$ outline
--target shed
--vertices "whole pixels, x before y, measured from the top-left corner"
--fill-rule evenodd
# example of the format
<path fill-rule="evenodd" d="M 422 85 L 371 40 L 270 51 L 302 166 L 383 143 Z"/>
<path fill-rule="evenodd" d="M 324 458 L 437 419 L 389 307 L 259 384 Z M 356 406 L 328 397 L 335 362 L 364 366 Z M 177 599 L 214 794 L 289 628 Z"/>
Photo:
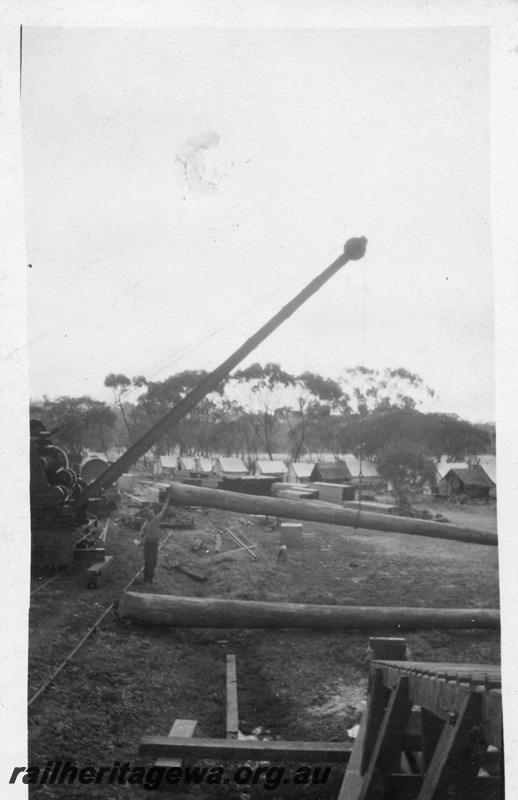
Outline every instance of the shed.
<path fill-rule="evenodd" d="M 496 487 L 497 481 L 497 469 L 496 456 L 492 455 L 484 455 L 479 458 L 479 463 Z"/>
<path fill-rule="evenodd" d="M 213 472 L 219 475 L 229 477 L 234 477 L 248 475 L 248 471 L 242 459 L 238 457 L 221 457 L 216 459 L 213 469 Z"/>
<path fill-rule="evenodd" d="M 313 479 L 313 473 L 318 465 L 313 462 L 291 462 L 288 466 L 286 481 L 290 483 L 294 483 L 309 484 Z"/>
<path fill-rule="evenodd" d="M 203 475 L 209 475 L 212 473 L 213 465 L 211 458 L 205 458 L 201 457 L 196 459 L 195 468 L 197 473 Z"/>
<path fill-rule="evenodd" d="M 283 461 L 265 460 L 257 461 L 254 463 L 254 475 L 258 476 L 273 477 L 277 479 L 284 477 L 287 471 L 287 467 Z"/>
<path fill-rule="evenodd" d="M 351 482 L 351 475 L 345 463 L 340 461 L 334 461 L 336 462 L 319 463 L 316 467 L 314 473 L 314 481 L 318 482 L 340 484 L 346 484 Z"/>
<path fill-rule="evenodd" d="M 436 466 L 437 472 L 437 480 L 440 481 L 444 478 L 451 469 L 465 469 L 470 467 L 466 462 L 444 462 L 440 461 Z"/>
<path fill-rule="evenodd" d="M 495 485 L 481 466 L 450 469 L 440 482 L 440 487 L 442 492 L 450 495 L 459 495 L 463 494 L 472 498 L 489 498 L 491 490 Z"/>

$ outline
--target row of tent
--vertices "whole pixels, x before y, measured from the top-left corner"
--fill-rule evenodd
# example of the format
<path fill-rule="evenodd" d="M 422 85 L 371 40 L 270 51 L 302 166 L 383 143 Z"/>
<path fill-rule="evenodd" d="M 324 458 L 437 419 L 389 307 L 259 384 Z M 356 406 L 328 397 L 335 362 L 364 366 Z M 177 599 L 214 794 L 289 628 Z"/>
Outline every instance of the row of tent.
<path fill-rule="evenodd" d="M 214 459 L 189 457 L 161 456 L 155 467 L 155 473 L 165 475 L 177 472 L 186 472 L 192 475 L 205 476 L 211 475 L 230 478 L 250 476 L 263 477 L 270 477 L 280 481 L 305 484 L 312 482 L 324 482 L 340 484 L 360 483 L 360 478 L 364 485 L 377 485 L 380 479 L 375 466 L 372 462 L 358 459 L 352 455 L 340 460 L 318 462 L 304 461 L 287 463 L 283 460 L 257 459 L 249 469 L 240 457 L 219 457 Z"/>
<path fill-rule="evenodd" d="M 236 478 L 254 475 L 260 477 L 272 477 L 279 481 L 304 484 L 315 482 L 358 485 L 361 481 L 362 486 L 376 488 L 381 482 L 374 462 L 367 460 L 360 460 L 350 453 L 338 461 L 330 454 L 324 454 L 316 461 L 290 462 L 286 454 L 274 454 L 273 460 L 261 455 L 248 467 L 241 457 L 223 457 L 209 458 L 172 455 L 162 455 L 156 461 L 148 455 L 148 463 L 152 462 L 155 475 L 166 475 L 181 472 L 203 477 L 213 476 Z M 440 494 L 449 495 L 463 494 L 475 497 L 496 496 L 496 456 L 483 455 L 476 466 L 463 462 L 448 462 L 442 459 L 437 465 L 436 487 L 429 487 L 430 491 L 438 489 Z M 108 461 L 115 461 L 120 455 L 115 452 L 108 452 Z"/>
<path fill-rule="evenodd" d="M 253 463 L 249 469 L 241 458 L 236 457 L 232 458 L 219 457 L 214 460 L 205 458 L 162 456 L 156 469 L 164 474 L 168 472 L 181 471 L 199 475 L 216 475 L 222 477 L 242 477 L 250 475 L 261 477 L 270 477 L 290 483 L 308 484 L 315 482 L 361 485 L 374 488 L 380 484 L 381 480 L 374 463 L 368 460 L 360 460 L 352 455 L 347 455 L 339 460 L 314 462 L 310 461 L 293 462 L 281 460 L 259 459 Z M 496 495 L 496 458 L 492 456 L 484 456 L 478 465 L 473 466 L 465 462 L 440 462 L 437 466 L 437 486 L 441 494 L 450 495 L 463 494 L 475 497 L 487 497 Z"/>

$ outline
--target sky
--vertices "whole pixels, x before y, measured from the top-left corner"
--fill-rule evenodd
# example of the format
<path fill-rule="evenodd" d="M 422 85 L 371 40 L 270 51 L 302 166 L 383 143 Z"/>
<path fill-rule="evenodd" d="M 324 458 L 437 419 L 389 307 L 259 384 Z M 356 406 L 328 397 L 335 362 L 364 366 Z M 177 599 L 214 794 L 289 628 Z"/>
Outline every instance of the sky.
<path fill-rule="evenodd" d="M 494 316 L 490 215 L 489 106 L 489 31 L 488 27 L 360 29 L 192 28 L 23 28 L 22 132 L 28 275 L 30 397 L 86 394 L 111 401 L 103 380 L 111 371 L 161 380 L 182 369 L 213 369 L 299 290 L 337 257 L 348 237 L 365 235 L 369 242 L 364 260 L 351 262 L 243 363 L 275 361 L 293 373 L 310 370 L 335 379 L 357 364 L 379 369 L 403 367 L 420 375 L 437 393 L 427 410 L 452 412 L 474 421 L 494 421 Z"/>

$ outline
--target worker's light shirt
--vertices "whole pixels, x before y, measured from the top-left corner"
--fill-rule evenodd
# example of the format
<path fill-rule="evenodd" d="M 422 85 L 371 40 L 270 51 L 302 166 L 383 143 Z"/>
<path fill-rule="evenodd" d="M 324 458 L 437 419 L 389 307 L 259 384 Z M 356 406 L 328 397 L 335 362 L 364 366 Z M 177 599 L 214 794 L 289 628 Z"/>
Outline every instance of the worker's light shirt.
<path fill-rule="evenodd" d="M 154 517 L 154 518 L 148 521 L 144 524 L 142 529 L 143 537 L 144 541 L 150 542 L 159 540 L 160 527 L 160 520 L 158 517 Z"/>

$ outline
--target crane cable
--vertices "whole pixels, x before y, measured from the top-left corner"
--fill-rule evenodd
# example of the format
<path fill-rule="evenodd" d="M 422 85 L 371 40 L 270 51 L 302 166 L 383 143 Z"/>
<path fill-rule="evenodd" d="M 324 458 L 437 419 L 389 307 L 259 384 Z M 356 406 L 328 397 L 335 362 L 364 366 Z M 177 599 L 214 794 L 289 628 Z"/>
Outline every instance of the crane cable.
<path fill-rule="evenodd" d="M 363 402 L 359 404 L 360 422 L 359 462 L 358 483 L 358 511 L 353 529 L 357 530 L 359 526 L 362 503 L 363 469 Z M 361 327 L 361 365 L 364 366 L 365 352 L 365 344 L 366 290 L 366 276 L 367 254 L 364 255 L 364 262 L 362 292 Z M 331 542 L 331 573 L 334 579 L 334 534 L 335 532 L 333 527 Z M 364 384 L 364 374 L 361 370 L 360 389 L 360 396 L 363 400 Z"/>
<path fill-rule="evenodd" d="M 359 528 L 360 517 L 362 506 L 363 472 L 363 430 L 364 400 L 364 373 L 362 369 L 360 383 L 360 396 L 362 401 L 359 406 L 360 418 L 359 466 L 358 483 L 358 512 L 354 527 L 355 531 Z M 367 259 L 365 258 L 364 263 L 362 297 L 362 319 L 361 324 L 362 328 L 361 347 L 361 361 L 362 367 L 364 367 L 365 355 L 365 340 L 366 294 L 366 273 Z"/>
<path fill-rule="evenodd" d="M 231 320 L 195 342 L 185 346 L 182 350 L 173 357 L 169 356 L 150 369 L 148 375 L 144 376 L 147 380 L 160 374 L 164 371 L 195 351 L 229 327 L 250 314 L 275 296 L 282 290 L 305 275 L 324 259 L 330 258 L 337 253 L 339 249 L 335 248 L 333 250 L 321 256 L 304 269 L 264 296 L 252 306 Z M 84 411 L 74 420 L 54 428 L 51 433 L 55 434 L 64 429 L 71 430 L 87 416 L 96 410 L 96 406 Z M 131 396 L 139 387 L 135 386 L 125 394 L 125 398 Z M 108 406 L 111 410 L 120 403 L 116 400 Z"/>

